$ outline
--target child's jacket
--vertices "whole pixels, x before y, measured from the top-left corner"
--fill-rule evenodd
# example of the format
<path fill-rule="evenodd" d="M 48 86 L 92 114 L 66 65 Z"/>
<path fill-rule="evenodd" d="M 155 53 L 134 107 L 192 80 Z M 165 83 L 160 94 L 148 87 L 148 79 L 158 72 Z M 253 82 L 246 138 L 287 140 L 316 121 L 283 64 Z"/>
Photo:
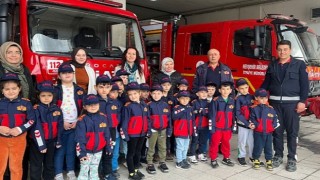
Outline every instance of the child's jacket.
<path fill-rule="evenodd" d="M 177 105 L 173 108 L 172 113 L 172 118 L 174 126 L 174 136 L 178 138 L 188 138 L 193 135 L 195 126 L 194 123 L 194 121 L 192 119 L 192 107 L 188 105 L 185 106 L 181 105 Z"/>
<path fill-rule="evenodd" d="M 254 131 L 257 132 L 265 134 L 271 134 L 277 126 L 278 124 L 278 120 L 277 115 L 275 111 L 272 106 L 268 105 L 261 104 L 257 105 L 253 105 L 251 111 L 250 116 L 250 120 L 254 123 L 255 127 Z"/>
<path fill-rule="evenodd" d="M 209 104 L 207 100 L 206 99 L 202 100 L 201 99 L 197 99 L 193 101 L 192 100 L 193 113 L 193 117 L 195 124 L 195 125 L 197 128 L 198 129 L 203 129 L 208 128 L 208 104 Z"/>
<path fill-rule="evenodd" d="M 236 100 L 235 109 L 235 113 L 237 120 L 237 124 L 242 127 L 248 128 L 249 124 L 250 108 L 253 104 L 254 98 L 252 95 L 248 94 L 246 95 L 241 95 L 237 96 Z"/>
<path fill-rule="evenodd" d="M 227 103 L 221 96 L 217 96 L 209 105 L 209 121 L 213 122 L 212 123 L 211 132 L 213 132 L 217 130 L 232 130 L 233 121 L 234 103 L 235 103 L 233 98 L 229 97 L 228 96 Z"/>
<path fill-rule="evenodd" d="M 161 100 L 157 101 L 152 101 L 148 103 L 149 113 L 149 130 L 148 134 L 152 135 L 151 134 L 151 129 L 153 129 L 159 131 L 166 129 L 167 129 L 167 135 L 171 135 L 172 131 L 171 122 L 171 112 L 169 105 L 165 102 Z"/>

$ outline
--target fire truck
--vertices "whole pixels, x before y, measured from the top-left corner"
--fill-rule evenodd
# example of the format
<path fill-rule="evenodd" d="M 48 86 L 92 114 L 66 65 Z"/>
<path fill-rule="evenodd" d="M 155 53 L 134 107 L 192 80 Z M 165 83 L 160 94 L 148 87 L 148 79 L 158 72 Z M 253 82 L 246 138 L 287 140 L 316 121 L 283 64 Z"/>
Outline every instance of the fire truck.
<path fill-rule="evenodd" d="M 136 15 L 131 12 L 121 9 L 123 4 L 107 0 L 74 0 L 70 1 L 62 0 L 1 0 L 0 5 L 0 44 L 6 41 L 14 41 L 20 44 L 23 49 L 23 63 L 28 67 L 35 81 L 51 80 L 56 81 L 58 67 L 62 62 L 72 59 L 70 55 L 74 47 L 83 47 L 87 49 L 89 58 L 88 65 L 94 68 L 97 75 L 102 74 L 112 75 L 114 68 L 120 63 L 123 50 L 129 46 L 133 46 L 137 48 L 142 59 L 141 61 L 146 78 L 148 75 L 146 56 L 140 27 Z"/>
<path fill-rule="evenodd" d="M 309 75 L 310 85 L 310 96 L 316 96 L 320 94 L 320 39 L 305 23 L 293 17 L 273 14 L 261 19 L 239 20 L 189 25 L 177 25 L 177 18 L 173 21 L 168 23 L 166 22 L 153 24 L 142 26 L 145 31 L 146 36 L 145 41 L 150 63 L 159 68 L 160 60 L 165 57 L 172 57 L 175 61 L 175 69 L 191 82 L 193 81 L 197 66 L 207 61 L 207 53 L 209 49 L 214 48 L 219 49 L 221 57 L 220 61 L 226 64 L 230 67 L 235 80 L 240 78 L 244 78 L 248 81 L 251 93 L 262 84 L 269 63 L 277 58 L 276 45 L 281 39 L 290 40 L 292 44 L 292 56 L 303 61 L 307 64 L 307 70 Z"/>

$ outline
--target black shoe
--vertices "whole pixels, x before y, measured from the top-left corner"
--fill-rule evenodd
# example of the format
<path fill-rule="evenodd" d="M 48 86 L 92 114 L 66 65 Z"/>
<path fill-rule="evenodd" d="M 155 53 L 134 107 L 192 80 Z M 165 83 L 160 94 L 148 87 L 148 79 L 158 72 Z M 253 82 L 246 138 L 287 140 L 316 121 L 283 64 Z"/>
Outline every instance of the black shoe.
<path fill-rule="evenodd" d="M 147 169 L 146 167 L 146 171 L 150 174 L 155 174 L 156 172 L 156 170 L 153 164 L 148 164 Z"/>
<path fill-rule="evenodd" d="M 141 177 L 136 173 L 135 173 L 132 175 L 129 174 L 129 178 L 128 176 L 129 180 L 141 180 Z"/>
<path fill-rule="evenodd" d="M 138 170 L 135 171 L 135 172 L 141 179 L 145 177 L 145 175 Z"/>
<path fill-rule="evenodd" d="M 104 179 L 105 180 L 116 180 L 116 176 L 115 178 L 112 174 L 109 174 L 105 176 Z"/>
<path fill-rule="evenodd" d="M 217 168 L 219 165 L 217 161 L 218 160 L 211 160 L 211 163 L 210 163 L 212 167 L 213 168 Z"/>
<path fill-rule="evenodd" d="M 234 164 L 229 158 L 225 158 L 222 160 L 222 164 L 229 166 L 234 166 Z"/>
<path fill-rule="evenodd" d="M 245 158 L 238 158 L 238 161 L 241 166 L 247 166 L 247 164 L 245 160 Z"/>
<path fill-rule="evenodd" d="M 191 166 L 189 162 L 185 159 L 181 162 L 186 166 L 184 167 L 190 168 Z"/>
<path fill-rule="evenodd" d="M 161 171 L 165 173 L 169 172 L 169 168 L 167 166 L 164 162 L 160 162 L 159 166 L 158 167 Z"/>
<path fill-rule="evenodd" d="M 292 159 L 288 160 L 286 167 L 286 170 L 290 172 L 292 172 L 296 171 L 297 167 L 296 166 L 296 161 L 294 160 L 290 160 Z"/>
<path fill-rule="evenodd" d="M 280 166 L 283 162 L 283 158 L 279 156 L 274 156 L 272 161 L 273 163 L 273 167 L 276 168 Z"/>
<path fill-rule="evenodd" d="M 120 175 L 117 170 L 116 170 L 112 172 L 112 175 L 118 179 L 120 178 Z"/>

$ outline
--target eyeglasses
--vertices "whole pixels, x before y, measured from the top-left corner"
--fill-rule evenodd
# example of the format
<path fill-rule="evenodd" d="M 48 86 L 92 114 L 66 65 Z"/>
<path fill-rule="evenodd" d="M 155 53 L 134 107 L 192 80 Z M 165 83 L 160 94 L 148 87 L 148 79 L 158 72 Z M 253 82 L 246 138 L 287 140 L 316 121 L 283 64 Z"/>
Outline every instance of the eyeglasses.
<path fill-rule="evenodd" d="M 17 51 L 16 52 L 12 51 L 7 51 L 6 54 L 9 55 L 21 55 L 21 52 Z"/>

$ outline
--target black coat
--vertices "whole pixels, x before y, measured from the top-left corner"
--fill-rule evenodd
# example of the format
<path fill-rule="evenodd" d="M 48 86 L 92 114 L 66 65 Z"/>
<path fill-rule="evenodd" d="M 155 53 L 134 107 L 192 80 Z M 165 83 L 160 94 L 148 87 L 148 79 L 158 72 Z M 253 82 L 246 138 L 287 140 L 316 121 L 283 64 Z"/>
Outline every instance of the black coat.
<path fill-rule="evenodd" d="M 182 75 L 178 72 L 176 71 L 169 76 L 170 75 L 164 74 L 162 71 L 157 74 L 156 75 L 153 79 L 153 84 L 159 84 L 161 83 L 161 79 L 166 77 L 170 78 L 172 86 L 170 90 L 169 94 L 171 94 L 171 95 L 177 92 L 178 92 L 177 84 L 180 80 L 182 77 Z"/>

